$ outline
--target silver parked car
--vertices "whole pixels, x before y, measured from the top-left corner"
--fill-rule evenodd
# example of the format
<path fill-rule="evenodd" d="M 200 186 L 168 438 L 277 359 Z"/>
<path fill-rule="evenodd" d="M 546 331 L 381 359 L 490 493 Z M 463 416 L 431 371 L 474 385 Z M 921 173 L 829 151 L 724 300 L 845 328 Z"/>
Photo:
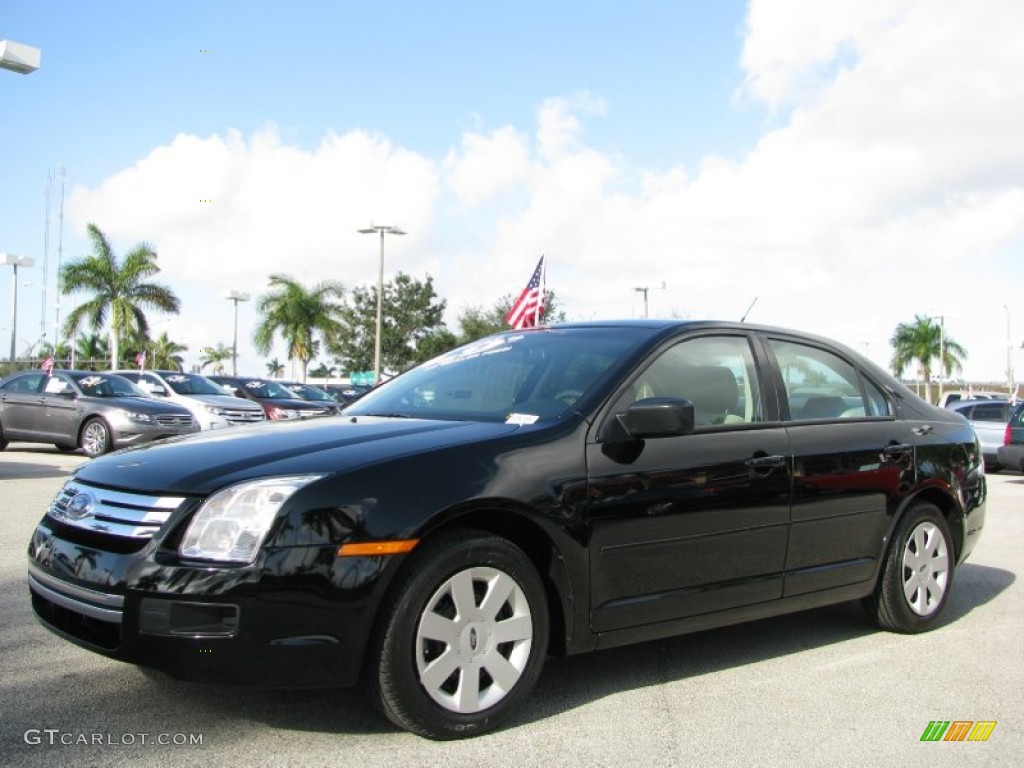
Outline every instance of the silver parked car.
<path fill-rule="evenodd" d="M 266 417 L 262 407 L 255 403 L 225 393 L 219 385 L 202 375 L 162 370 L 135 370 L 113 372 L 135 383 L 138 387 L 154 397 L 183 406 L 193 414 L 202 430 L 217 429 L 237 425 L 265 421 Z"/>
<path fill-rule="evenodd" d="M 962 400 L 949 403 L 945 407 L 964 416 L 970 423 L 981 444 L 986 470 L 993 473 L 1000 471 L 1004 465 L 999 461 L 998 450 L 1003 445 L 1009 418 L 1016 405 L 1005 399 L 978 399 L 976 400 Z"/>
<path fill-rule="evenodd" d="M 62 450 L 70 451 L 80 447 L 87 456 L 95 457 L 115 448 L 120 448 L 198 431 L 199 426 L 189 411 L 183 407 L 154 399 L 120 376 L 86 371 L 54 371 L 49 376 L 44 370 L 15 373 L 0 382 L 0 451 L 11 441 L 52 443 Z"/>

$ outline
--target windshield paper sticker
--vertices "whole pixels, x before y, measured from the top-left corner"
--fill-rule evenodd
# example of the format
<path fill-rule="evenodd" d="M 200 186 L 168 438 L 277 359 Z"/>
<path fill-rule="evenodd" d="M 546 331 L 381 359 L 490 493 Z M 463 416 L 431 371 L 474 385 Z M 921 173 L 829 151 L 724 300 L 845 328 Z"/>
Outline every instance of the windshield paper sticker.
<path fill-rule="evenodd" d="M 512 413 L 507 418 L 505 422 L 507 424 L 520 425 L 530 425 L 536 423 L 540 416 L 533 414 Z"/>

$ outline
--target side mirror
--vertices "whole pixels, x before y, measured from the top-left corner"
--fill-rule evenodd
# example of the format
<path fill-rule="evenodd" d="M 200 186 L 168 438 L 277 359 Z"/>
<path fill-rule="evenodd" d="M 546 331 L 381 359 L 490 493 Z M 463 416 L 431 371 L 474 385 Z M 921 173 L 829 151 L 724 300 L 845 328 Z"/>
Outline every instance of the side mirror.
<path fill-rule="evenodd" d="M 626 411 L 615 414 L 602 431 L 601 440 L 609 442 L 662 438 L 690 434 L 694 431 L 695 423 L 694 405 L 689 401 L 681 398 L 657 397 L 639 400 L 628 407 Z"/>

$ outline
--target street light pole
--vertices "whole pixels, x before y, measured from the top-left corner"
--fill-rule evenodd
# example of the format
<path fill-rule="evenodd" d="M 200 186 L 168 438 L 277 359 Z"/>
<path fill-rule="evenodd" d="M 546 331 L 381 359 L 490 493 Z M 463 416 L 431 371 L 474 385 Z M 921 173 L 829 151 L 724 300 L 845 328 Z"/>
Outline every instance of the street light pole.
<path fill-rule="evenodd" d="M 13 266 L 12 297 L 12 312 L 10 358 L 10 372 L 14 371 L 16 351 L 18 284 L 18 266 L 33 267 L 34 259 L 27 257 L 20 257 L 12 254 L 0 253 L 0 264 Z"/>
<path fill-rule="evenodd" d="M 231 290 L 223 293 L 223 298 L 234 302 L 234 325 L 232 355 L 233 368 L 232 369 L 232 375 L 237 377 L 237 344 L 238 322 L 238 302 L 250 301 L 250 294 L 245 292 Z"/>
<path fill-rule="evenodd" d="M 1016 386 L 1012 361 L 1012 352 L 1013 346 L 1011 340 L 1011 314 L 1008 307 L 1005 303 L 1003 307 L 1006 312 L 1007 319 L 1006 334 L 1007 364 L 1006 370 L 1008 389 L 1011 397 L 1016 393 Z"/>
<path fill-rule="evenodd" d="M 381 352 L 382 318 L 383 273 L 384 255 L 384 233 L 395 235 L 405 235 L 406 233 L 398 227 L 381 225 L 372 225 L 369 227 L 357 230 L 358 233 L 365 234 L 379 233 L 380 241 L 380 249 L 378 277 L 374 360 L 374 385 L 380 384 L 381 376 Z"/>

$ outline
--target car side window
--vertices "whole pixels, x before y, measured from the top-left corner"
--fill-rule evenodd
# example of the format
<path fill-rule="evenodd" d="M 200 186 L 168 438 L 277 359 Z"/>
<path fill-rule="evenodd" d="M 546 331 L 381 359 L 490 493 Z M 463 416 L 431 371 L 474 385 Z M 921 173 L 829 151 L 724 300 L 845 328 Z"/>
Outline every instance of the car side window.
<path fill-rule="evenodd" d="M 998 422 L 1003 422 L 1007 420 L 1007 406 L 999 404 L 986 404 L 974 406 L 970 419 L 975 421 Z"/>
<path fill-rule="evenodd" d="M 726 425 L 760 422 L 764 420 L 758 376 L 749 342 L 744 336 L 705 336 L 682 341 L 663 352 L 635 379 L 624 407 L 633 402 L 654 397 L 670 397 L 686 399 L 694 404 L 696 429 Z"/>
<path fill-rule="evenodd" d="M 860 375 L 855 367 L 834 353 L 817 347 L 769 338 L 769 343 L 779 364 L 790 412 L 790 420 L 797 421 L 824 420 L 890 416 L 891 410 L 888 399 L 878 387 Z"/>
<path fill-rule="evenodd" d="M 54 376 L 47 379 L 44 389 L 44 393 L 49 394 L 63 394 L 73 391 L 71 385 L 61 377 Z"/>
<path fill-rule="evenodd" d="M 38 392 L 44 374 L 28 374 L 12 379 L 4 384 L 3 389 L 9 392 L 32 393 Z"/>

